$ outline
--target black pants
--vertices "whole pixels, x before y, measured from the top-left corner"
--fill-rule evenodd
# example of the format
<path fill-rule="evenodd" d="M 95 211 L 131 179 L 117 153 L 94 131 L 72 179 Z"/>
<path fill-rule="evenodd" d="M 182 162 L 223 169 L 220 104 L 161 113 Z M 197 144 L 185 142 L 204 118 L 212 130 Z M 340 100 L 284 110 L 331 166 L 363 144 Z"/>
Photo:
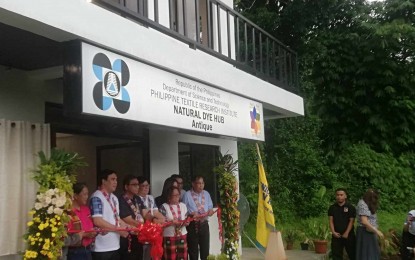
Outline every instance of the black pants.
<path fill-rule="evenodd" d="M 412 233 L 406 232 L 404 231 L 402 234 L 402 240 L 400 252 L 401 252 L 401 259 L 404 260 L 410 260 L 414 258 L 413 252 L 411 252 L 406 248 L 409 247 L 414 248 L 415 246 L 415 235 L 410 234 Z"/>
<path fill-rule="evenodd" d="M 114 250 L 116 251 L 100 252 L 92 252 L 92 259 L 95 260 L 119 260 L 121 259 L 119 254 L 119 250 Z"/>
<path fill-rule="evenodd" d="M 92 258 L 91 252 L 89 248 L 88 247 L 84 247 L 80 246 L 82 247 L 70 247 L 68 250 L 67 256 L 67 260 L 91 260 Z"/>
<path fill-rule="evenodd" d="M 198 222 L 192 221 L 187 228 L 188 233 L 187 238 L 189 258 L 191 260 L 199 260 L 199 250 L 200 252 L 200 260 L 206 260 L 209 254 L 210 240 L 210 234 L 209 225 L 207 221 L 203 222 Z"/>
<path fill-rule="evenodd" d="M 350 260 L 355 260 L 356 258 L 356 238 L 354 232 L 351 231 L 347 239 L 343 238 L 338 238 L 332 237 L 331 246 L 333 260 L 343 260 L 343 251 L 345 247 L 348 256 Z"/>
<path fill-rule="evenodd" d="M 142 260 L 143 258 L 143 244 L 139 243 L 136 235 L 131 235 L 131 243 L 129 246 L 129 242 L 127 238 L 121 237 L 120 240 L 120 256 L 122 260 Z M 130 246 L 130 252 L 127 251 Z"/>

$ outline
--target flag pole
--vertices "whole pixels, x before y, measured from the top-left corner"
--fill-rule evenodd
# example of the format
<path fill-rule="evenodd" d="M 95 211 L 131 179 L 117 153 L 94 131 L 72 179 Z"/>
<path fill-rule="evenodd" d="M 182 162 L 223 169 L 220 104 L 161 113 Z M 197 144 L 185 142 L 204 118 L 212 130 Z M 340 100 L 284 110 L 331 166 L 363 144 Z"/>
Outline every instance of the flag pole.
<path fill-rule="evenodd" d="M 256 147 L 258 156 L 260 161 L 262 162 L 262 160 L 259 147 L 258 143 L 256 143 Z"/>
<path fill-rule="evenodd" d="M 259 159 L 261 162 L 261 164 L 263 164 L 262 161 L 262 159 L 259 146 L 258 143 L 254 143 L 256 144 L 256 148 Z M 276 226 L 273 226 L 271 231 L 275 231 L 277 232 L 280 230 L 276 229 Z"/>

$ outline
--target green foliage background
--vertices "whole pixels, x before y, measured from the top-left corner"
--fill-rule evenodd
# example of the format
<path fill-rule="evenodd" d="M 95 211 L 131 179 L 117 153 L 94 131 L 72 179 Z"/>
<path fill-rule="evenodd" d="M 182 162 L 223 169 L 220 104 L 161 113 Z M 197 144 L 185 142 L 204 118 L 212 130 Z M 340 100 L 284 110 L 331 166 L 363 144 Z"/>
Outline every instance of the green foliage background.
<path fill-rule="evenodd" d="M 413 184 L 415 180 L 415 62 L 415 0 L 388 0 L 370 3 L 362 0 L 290 0 L 286 1 L 250 0 L 235 1 L 236 8 L 252 21 L 298 52 L 300 75 L 300 94 L 304 97 L 306 116 L 302 117 L 266 121 L 265 126 L 266 141 L 261 147 L 277 224 L 286 223 L 298 223 L 302 220 L 326 215 L 327 206 L 334 202 L 334 190 L 342 186 L 349 191 L 349 200 L 355 204 L 367 188 L 374 188 L 380 191 L 381 229 L 391 226 L 381 220 L 384 215 L 398 223 L 396 229 L 401 230 L 401 216 L 406 216 L 406 211 L 415 207 Z M 255 220 L 257 181 L 256 155 L 254 145 L 247 143 L 239 143 L 239 156 L 240 187 L 251 205 L 251 214 Z M 245 229 L 251 229 L 249 223 Z"/>

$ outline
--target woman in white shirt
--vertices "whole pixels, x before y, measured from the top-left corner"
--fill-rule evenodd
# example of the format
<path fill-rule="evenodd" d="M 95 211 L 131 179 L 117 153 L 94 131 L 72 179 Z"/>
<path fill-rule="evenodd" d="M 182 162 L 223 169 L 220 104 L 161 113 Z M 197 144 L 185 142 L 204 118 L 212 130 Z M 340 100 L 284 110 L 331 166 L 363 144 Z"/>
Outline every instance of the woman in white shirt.
<path fill-rule="evenodd" d="M 150 185 L 148 180 L 146 177 L 142 176 L 138 176 L 137 178 L 139 182 L 138 196 L 140 197 L 144 205 L 148 212 L 145 216 L 142 216 L 147 220 L 151 220 L 156 223 L 164 223 L 165 221 L 164 217 L 159 211 L 157 207 L 153 196 L 149 194 L 150 189 Z"/>
<path fill-rule="evenodd" d="M 164 260 L 187 260 L 188 256 L 187 247 L 187 232 L 185 226 L 182 221 L 186 219 L 187 213 L 187 208 L 185 204 L 180 202 L 180 192 L 179 188 L 175 187 L 170 187 L 167 194 L 168 196 L 168 202 L 163 204 L 162 206 L 164 210 L 167 223 L 170 223 L 170 225 L 164 228 L 163 234 L 164 256 Z"/>

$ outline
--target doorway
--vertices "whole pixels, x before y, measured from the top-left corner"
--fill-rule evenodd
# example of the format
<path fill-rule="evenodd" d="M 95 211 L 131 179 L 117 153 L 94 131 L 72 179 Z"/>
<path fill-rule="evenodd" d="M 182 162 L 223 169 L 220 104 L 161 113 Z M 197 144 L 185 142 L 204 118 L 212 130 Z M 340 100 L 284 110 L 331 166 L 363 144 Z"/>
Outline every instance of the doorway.
<path fill-rule="evenodd" d="M 136 122 L 124 121 L 82 114 L 78 115 L 66 115 L 63 110 L 63 106 L 59 104 L 46 103 L 45 109 L 46 113 L 45 118 L 46 123 L 49 123 L 51 128 L 51 142 L 52 146 L 66 151 L 78 153 L 89 166 L 79 168 L 77 174 L 77 181 L 86 183 L 90 192 L 96 190 L 101 181 L 98 180 L 99 172 L 104 169 L 112 169 L 117 173 L 118 177 L 117 194 L 123 190 L 122 183 L 125 175 L 130 174 L 149 177 L 149 163 L 148 130 L 142 125 Z"/>
<path fill-rule="evenodd" d="M 131 174 L 135 176 L 144 176 L 144 172 L 143 151 L 142 143 L 138 142 L 132 142 L 130 143 L 125 143 L 109 145 L 98 146 L 96 149 L 97 167 L 97 176 L 96 183 L 99 184 L 100 182 L 98 175 L 101 171 L 105 169 L 109 169 L 113 170 L 117 173 L 118 183 L 116 191 L 117 195 L 123 193 L 123 188 L 122 184 L 124 179 L 127 175 Z"/>

